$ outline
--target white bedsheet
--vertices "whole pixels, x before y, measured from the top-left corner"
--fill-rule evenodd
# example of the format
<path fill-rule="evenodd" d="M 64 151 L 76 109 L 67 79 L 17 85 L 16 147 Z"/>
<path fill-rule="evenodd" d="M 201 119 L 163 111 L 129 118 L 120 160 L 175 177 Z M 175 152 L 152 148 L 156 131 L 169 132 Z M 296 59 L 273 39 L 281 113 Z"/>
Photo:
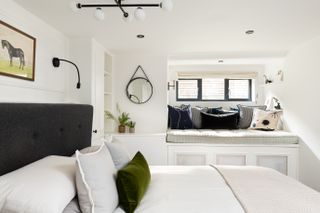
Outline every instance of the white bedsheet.
<path fill-rule="evenodd" d="M 151 166 L 152 179 L 149 187 L 143 199 L 135 212 L 136 213 L 244 213 L 244 211 L 230 189 L 226 184 L 224 180 L 218 172 L 213 168 L 209 166 L 199 166 L 195 167 L 189 166 Z M 119 208 L 114 213 L 124 213 L 124 211 Z"/>
<path fill-rule="evenodd" d="M 149 187 L 144 197 L 135 212 L 136 213 L 244 213 L 244 211 L 229 187 L 226 184 L 223 178 L 215 169 L 210 166 L 150 166 L 152 177 Z M 63 213 L 80 213 L 79 206 L 72 202 L 65 210 Z M 113 213 L 125 213 L 120 207 Z"/>

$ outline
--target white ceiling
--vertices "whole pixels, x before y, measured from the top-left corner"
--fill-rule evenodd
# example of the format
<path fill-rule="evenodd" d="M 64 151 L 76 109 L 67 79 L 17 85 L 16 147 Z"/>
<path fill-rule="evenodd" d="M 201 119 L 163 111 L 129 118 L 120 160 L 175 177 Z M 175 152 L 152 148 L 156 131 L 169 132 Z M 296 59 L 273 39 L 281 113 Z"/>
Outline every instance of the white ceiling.
<path fill-rule="evenodd" d="M 105 8 L 106 19 L 101 22 L 95 20 L 93 16 L 93 9 L 84 9 L 76 13 L 70 11 L 69 0 L 14 0 L 19 4 L 68 36 L 73 37 L 93 37 L 113 53 L 136 52 L 143 51 L 165 53 L 173 55 L 197 53 L 204 54 L 208 53 L 217 55 L 238 57 L 245 56 L 282 56 L 293 47 L 305 41 L 320 35 L 320 0 L 174 0 L 174 9 L 170 12 L 165 12 L 159 9 L 146 9 L 147 17 L 144 22 L 139 22 L 125 23 L 122 19 L 120 11 L 116 9 Z M 82 3 L 113 3 L 113 0 L 78 0 Z M 160 1 L 152 0 L 126 0 L 126 3 L 156 3 Z M 253 29 L 257 32 L 251 36 L 245 35 L 246 29 Z M 145 39 L 139 40 L 135 36 L 140 33 L 145 34 Z"/>

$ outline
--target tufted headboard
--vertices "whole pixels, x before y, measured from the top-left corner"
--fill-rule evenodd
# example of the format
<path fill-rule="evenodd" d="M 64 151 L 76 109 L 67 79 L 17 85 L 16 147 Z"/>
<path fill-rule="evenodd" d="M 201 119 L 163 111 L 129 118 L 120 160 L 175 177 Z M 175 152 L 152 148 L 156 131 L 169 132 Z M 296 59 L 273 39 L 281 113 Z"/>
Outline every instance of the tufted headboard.
<path fill-rule="evenodd" d="M 45 104 L 5 103 L 0 103 L 0 175 L 10 172 L 40 159 L 49 155 L 71 156 L 77 149 L 81 149 L 91 145 L 92 122 L 93 114 L 93 107 L 89 105 L 67 104 Z"/>

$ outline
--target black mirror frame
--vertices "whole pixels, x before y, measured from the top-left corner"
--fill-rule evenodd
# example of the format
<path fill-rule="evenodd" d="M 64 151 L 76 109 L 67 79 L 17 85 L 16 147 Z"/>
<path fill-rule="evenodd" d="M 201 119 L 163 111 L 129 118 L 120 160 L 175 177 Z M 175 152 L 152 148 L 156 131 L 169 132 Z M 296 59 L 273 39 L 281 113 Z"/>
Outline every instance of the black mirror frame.
<path fill-rule="evenodd" d="M 129 100 L 133 103 L 138 104 L 142 104 L 146 103 L 150 100 L 153 95 L 153 86 L 149 79 L 141 77 L 135 77 L 137 78 L 132 78 L 128 83 L 126 87 L 126 94 Z M 135 95 L 130 94 L 128 90 L 131 83 L 136 80 L 140 80 L 138 79 L 142 79 L 146 81 L 150 84 L 151 88 L 151 93 L 149 97 L 146 101 L 140 102 L 136 102 L 131 99 L 132 95 L 133 96 Z"/>

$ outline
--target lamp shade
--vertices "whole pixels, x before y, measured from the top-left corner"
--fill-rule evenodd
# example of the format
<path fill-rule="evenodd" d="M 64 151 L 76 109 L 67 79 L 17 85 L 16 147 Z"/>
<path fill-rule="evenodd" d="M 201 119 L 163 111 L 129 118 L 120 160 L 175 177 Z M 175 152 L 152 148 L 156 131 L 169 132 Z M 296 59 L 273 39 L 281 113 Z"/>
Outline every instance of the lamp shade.
<path fill-rule="evenodd" d="M 101 8 L 96 8 L 95 12 L 94 13 L 95 18 L 100 21 L 104 20 L 105 16 L 104 17 L 104 13 Z"/>
<path fill-rule="evenodd" d="M 138 7 L 135 11 L 134 14 L 135 18 L 139 21 L 141 21 L 145 20 L 146 16 L 145 12 L 142 7 Z"/>

